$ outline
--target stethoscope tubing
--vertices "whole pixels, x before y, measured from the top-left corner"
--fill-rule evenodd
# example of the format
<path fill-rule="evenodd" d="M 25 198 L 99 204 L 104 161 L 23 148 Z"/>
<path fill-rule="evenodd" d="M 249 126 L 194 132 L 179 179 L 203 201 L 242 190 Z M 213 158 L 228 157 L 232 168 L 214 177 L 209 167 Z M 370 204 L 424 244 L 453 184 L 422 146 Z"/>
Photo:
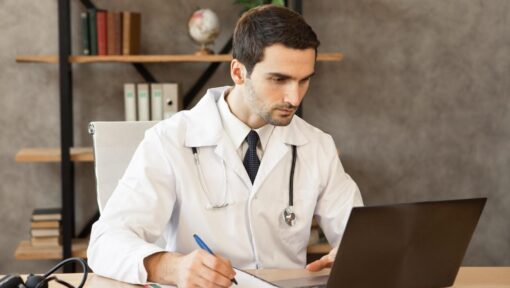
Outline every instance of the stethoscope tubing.
<path fill-rule="evenodd" d="M 297 154 L 297 149 L 296 145 L 292 145 L 292 156 L 291 169 L 289 179 L 289 192 L 288 207 L 284 209 L 283 213 L 283 217 L 285 221 L 289 226 L 293 226 L 295 223 L 295 214 L 293 208 L 293 201 L 294 173 L 296 164 Z M 202 171 L 198 154 L 198 147 L 191 147 L 201 184 L 202 190 L 206 196 L 209 202 L 208 207 L 215 208 L 221 208 L 225 207 L 229 205 L 225 198 L 225 202 L 219 205 L 213 205 L 209 197 L 209 192 L 204 183 L 205 179 Z M 226 197 L 226 191 L 224 197 Z"/>

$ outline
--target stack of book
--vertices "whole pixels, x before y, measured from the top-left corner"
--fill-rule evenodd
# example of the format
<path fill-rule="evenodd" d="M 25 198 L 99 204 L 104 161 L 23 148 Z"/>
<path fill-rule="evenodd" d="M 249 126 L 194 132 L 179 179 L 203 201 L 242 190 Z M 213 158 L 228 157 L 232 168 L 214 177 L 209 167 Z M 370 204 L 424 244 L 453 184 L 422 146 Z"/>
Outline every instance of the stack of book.
<path fill-rule="evenodd" d="M 83 55 L 128 55 L 139 54 L 140 50 L 141 30 L 141 14 L 137 12 L 130 12 L 126 11 L 120 12 L 112 12 L 93 8 L 81 13 L 82 49 Z"/>
<path fill-rule="evenodd" d="M 125 121 L 139 121 L 162 120 L 170 117 L 182 108 L 182 102 L 179 97 L 178 88 L 178 84 L 174 83 L 141 83 L 137 84 L 131 83 L 126 83 L 124 86 L 125 119 Z"/>
<path fill-rule="evenodd" d="M 60 208 L 49 208 L 47 209 L 35 209 L 33 212 L 31 222 L 31 246 L 61 246 L 61 225 L 60 225 L 62 216 Z"/>

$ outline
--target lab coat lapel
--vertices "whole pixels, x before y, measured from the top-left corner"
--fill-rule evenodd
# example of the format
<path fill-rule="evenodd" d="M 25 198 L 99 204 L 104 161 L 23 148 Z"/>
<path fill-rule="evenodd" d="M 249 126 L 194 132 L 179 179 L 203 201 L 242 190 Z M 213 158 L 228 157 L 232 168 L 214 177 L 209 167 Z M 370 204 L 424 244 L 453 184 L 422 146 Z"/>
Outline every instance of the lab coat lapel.
<path fill-rule="evenodd" d="M 231 169 L 240 177 L 247 187 L 251 187 L 251 182 L 242 162 L 227 134 L 224 131 L 223 127 L 217 106 L 217 101 L 227 87 L 209 89 L 206 94 L 193 109 L 187 112 L 186 116 L 187 122 L 187 127 L 185 143 L 185 147 L 193 147 L 216 146 L 215 153 L 223 160 L 227 167 Z"/>
<path fill-rule="evenodd" d="M 242 162 L 240 157 L 227 134 L 223 132 L 223 136 L 218 143 L 216 147 L 215 152 L 218 156 L 222 158 L 226 166 L 233 170 L 248 188 L 249 190 L 251 186 L 251 181 Z"/>
<path fill-rule="evenodd" d="M 273 133 L 270 138 L 262 159 L 254 184 L 253 191 L 257 191 L 276 166 L 286 157 L 286 155 L 292 151 L 291 146 L 292 145 L 300 146 L 306 144 L 308 140 L 299 128 L 299 123 L 303 121 L 302 119 L 295 115 L 292 121 L 288 126 L 276 126 L 273 131 Z"/>

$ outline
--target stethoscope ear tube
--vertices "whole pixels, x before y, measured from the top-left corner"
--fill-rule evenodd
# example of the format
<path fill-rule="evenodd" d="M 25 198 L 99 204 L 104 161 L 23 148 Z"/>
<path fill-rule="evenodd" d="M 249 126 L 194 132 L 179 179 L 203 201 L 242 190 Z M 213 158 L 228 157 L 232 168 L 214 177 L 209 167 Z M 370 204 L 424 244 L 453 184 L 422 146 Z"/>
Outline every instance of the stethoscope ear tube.
<path fill-rule="evenodd" d="M 285 221 L 289 226 L 293 226 L 295 225 L 296 217 L 293 206 L 293 194 L 294 174 L 297 156 L 297 147 L 294 145 L 292 145 L 292 159 L 290 175 L 289 180 L 289 200 L 288 207 L 285 208 L 283 212 L 283 217 Z"/>

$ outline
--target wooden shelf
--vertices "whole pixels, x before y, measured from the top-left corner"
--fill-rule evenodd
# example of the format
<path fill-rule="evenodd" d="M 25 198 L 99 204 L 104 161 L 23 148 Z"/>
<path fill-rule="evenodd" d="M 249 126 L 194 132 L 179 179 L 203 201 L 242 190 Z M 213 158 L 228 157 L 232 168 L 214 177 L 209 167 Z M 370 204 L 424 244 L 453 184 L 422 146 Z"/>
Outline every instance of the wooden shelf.
<path fill-rule="evenodd" d="M 20 242 L 16 249 L 15 254 L 15 258 L 18 260 L 51 260 L 53 259 L 58 260 L 62 259 L 62 246 L 49 247 L 42 247 L 32 246 L 29 240 L 25 240 Z M 85 258 L 87 257 L 86 253 L 88 245 L 88 239 L 73 239 L 72 246 L 72 256 Z"/>
<path fill-rule="evenodd" d="M 307 253 L 310 254 L 325 254 L 329 253 L 332 248 L 331 247 L 328 243 L 319 243 L 321 244 L 316 244 L 308 246 L 307 249 Z"/>
<path fill-rule="evenodd" d="M 138 63 L 152 63 L 175 62 L 227 62 L 231 61 L 232 57 L 230 54 L 199 55 L 187 54 L 182 54 L 178 55 L 121 55 L 99 56 L 69 56 L 69 63 L 86 63 L 109 62 Z M 16 57 L 16 62 L 47 63 L 58 63 L 58 56 L 54 55 L 21 55 Z M 319 53 L 316 61 L 341 61 L 343 57 L 343 53 Z"/>
<path fill-rule="evenodd" d="M 27 148 L 19 150 L 15 157 L 16 162 L 61 162 L 61 157 L 60 148 Z M 75 147 L 71 149 L 71 161 L 80 162 L 93 162 L 94 160 L 93 151 L 92 147 Z"/>

